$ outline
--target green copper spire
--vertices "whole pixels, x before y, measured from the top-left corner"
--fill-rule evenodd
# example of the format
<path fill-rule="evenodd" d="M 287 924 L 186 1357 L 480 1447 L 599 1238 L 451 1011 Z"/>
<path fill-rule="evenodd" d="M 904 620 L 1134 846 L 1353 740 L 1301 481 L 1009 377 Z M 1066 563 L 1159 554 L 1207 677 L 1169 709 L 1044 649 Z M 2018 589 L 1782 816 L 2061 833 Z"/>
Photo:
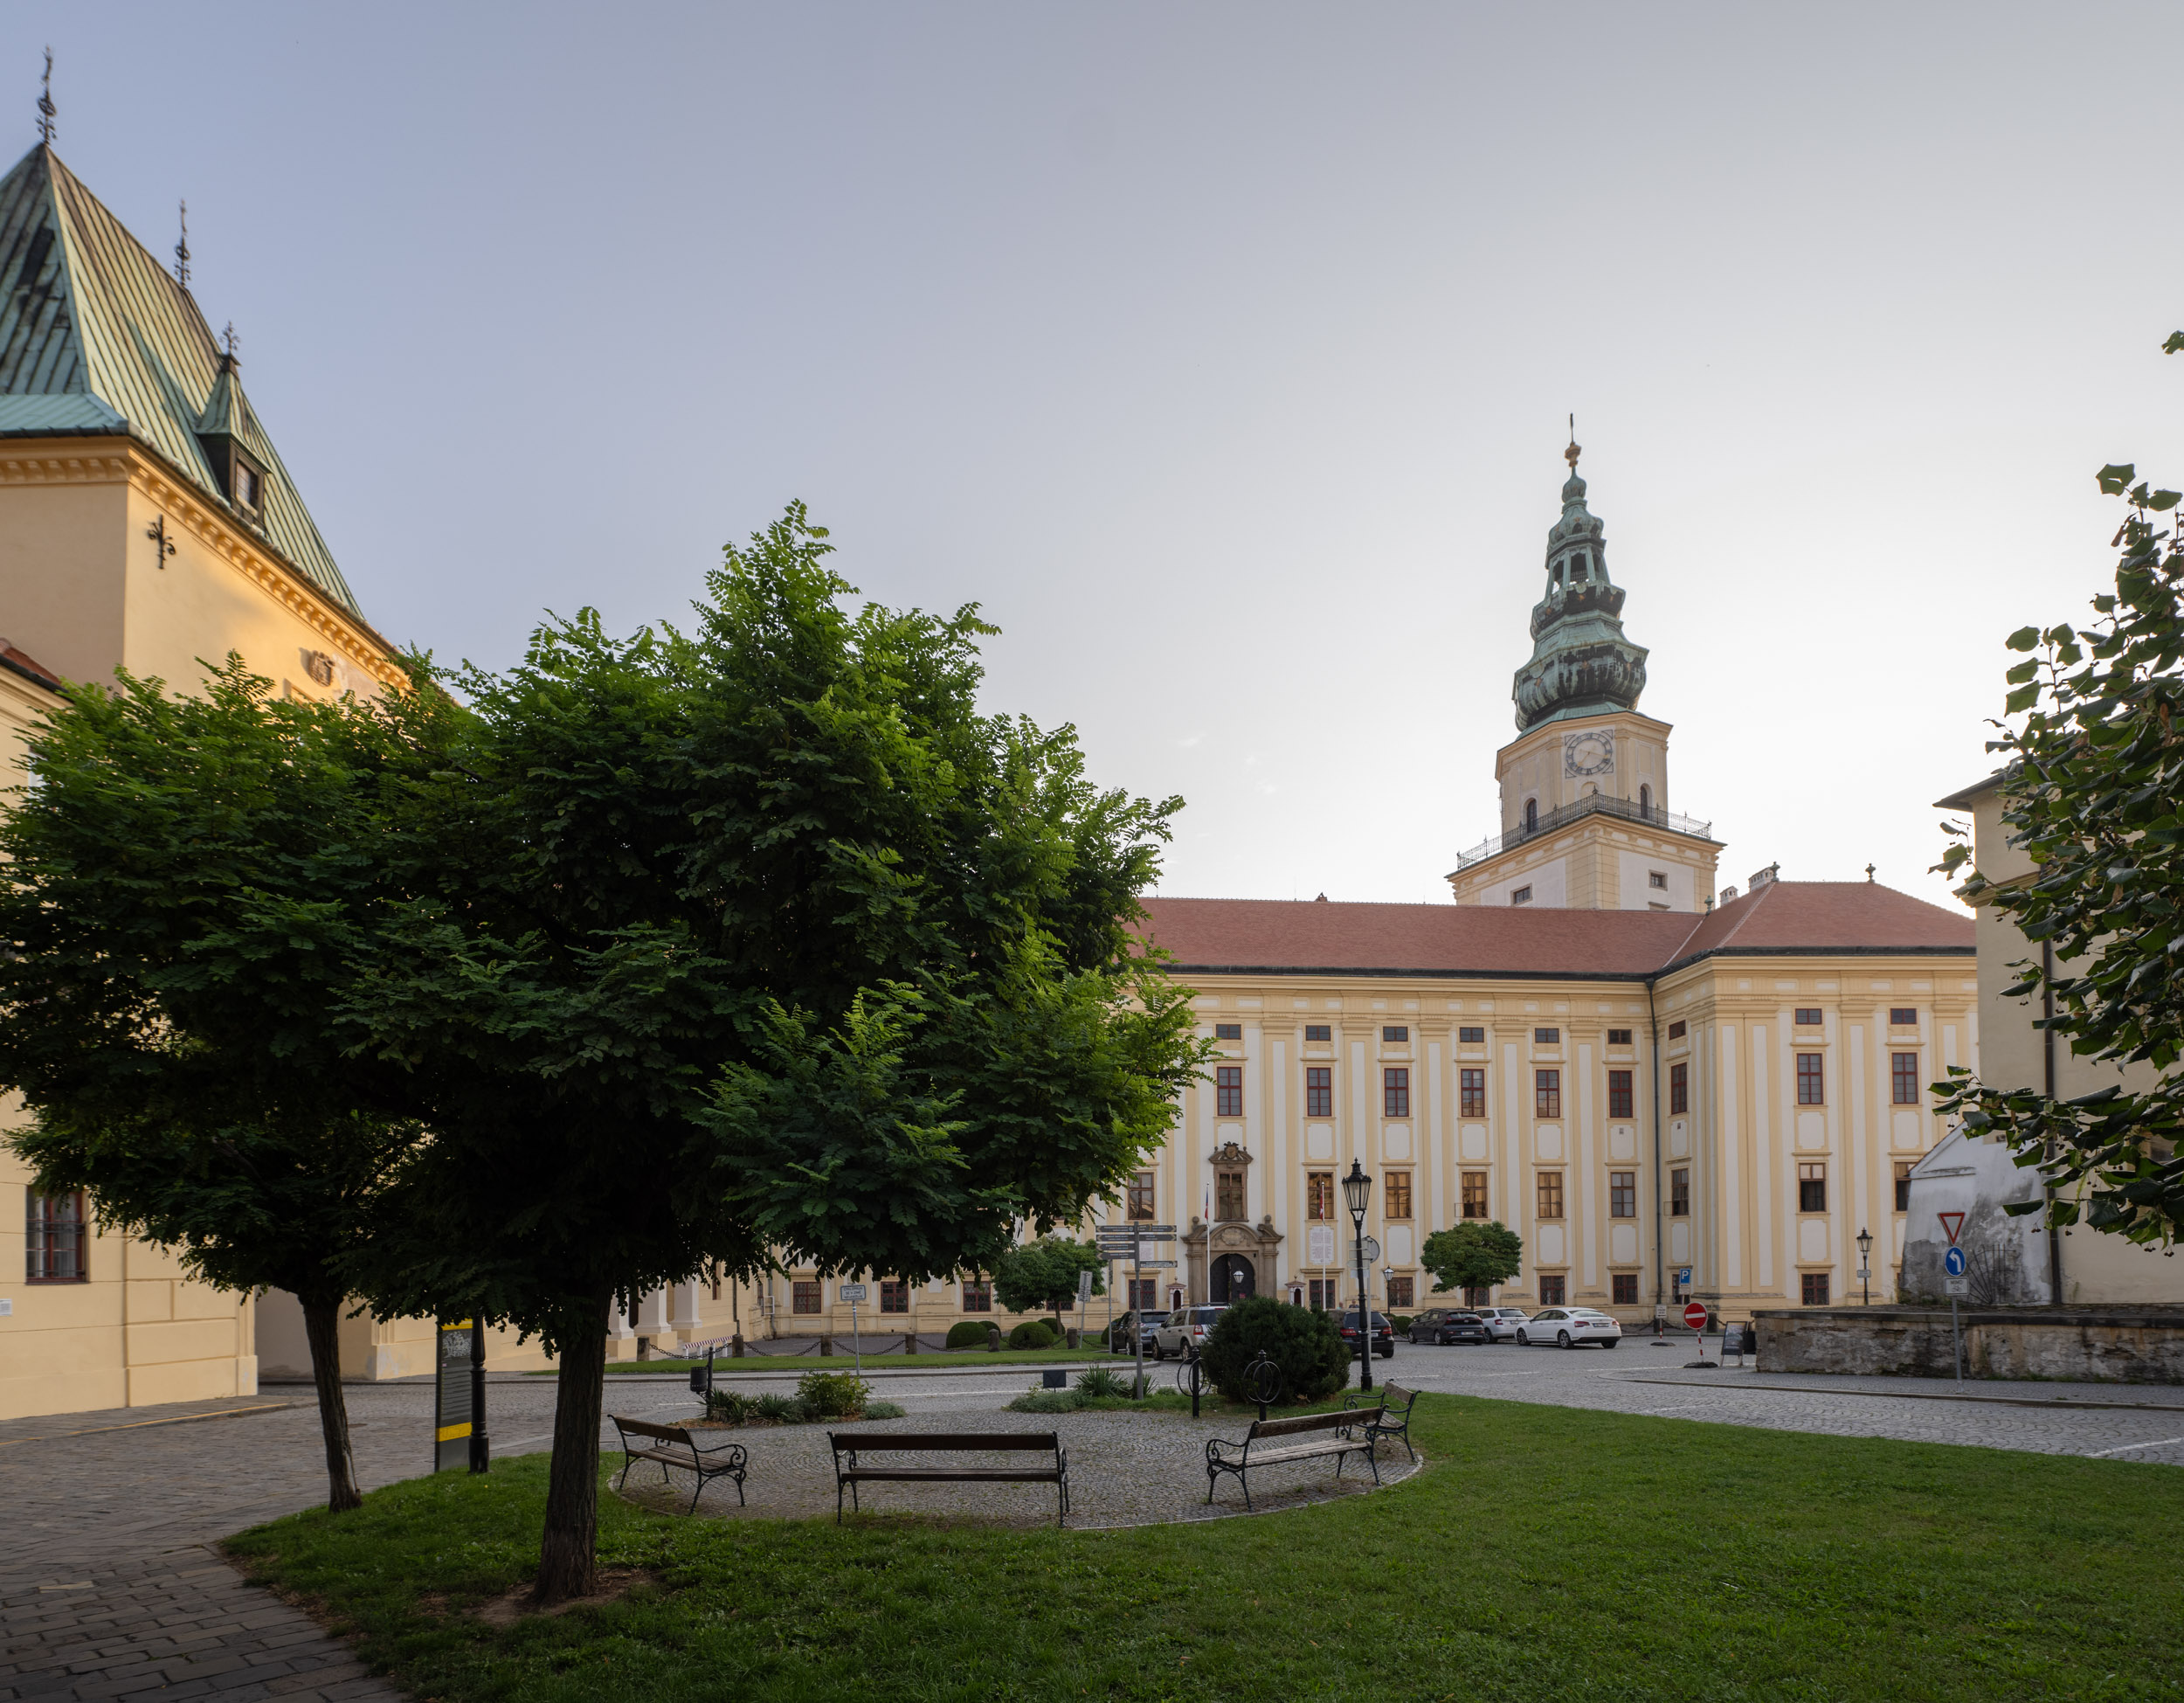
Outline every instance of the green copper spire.
<path fill-rule="evenodd" d="M 1610 581 L 1605 564 L 1603 526 L 1586 508 L 1586 482 L 1575 472 L 1580 451 L 1573 438 L 1565 454 L 1571 474 L 1562 490 L 1563 515 L 1547 536 L 1545 595 L 1531 613 L 1534 654 L 1514 675 L 1512 693 L 1519 730 L 1527 731 L 1554 720 L 1635 709 L 1645 684 L 1647 651 L 1625 639 L 1620 618 L 1626 593 Z"/>

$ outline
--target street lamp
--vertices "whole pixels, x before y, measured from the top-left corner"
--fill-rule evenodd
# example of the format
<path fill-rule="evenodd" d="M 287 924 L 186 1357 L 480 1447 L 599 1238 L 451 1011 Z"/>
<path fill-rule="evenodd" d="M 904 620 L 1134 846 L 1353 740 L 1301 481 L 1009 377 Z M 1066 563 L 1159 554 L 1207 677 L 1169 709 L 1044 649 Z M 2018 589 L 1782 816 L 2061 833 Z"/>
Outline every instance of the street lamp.
<path fill-rule="evenodd" d="M 1370 1311 L 1367 1300 L 1363 1225 L 1370 1203 L 1372 1179 L 1362 1170 L 1361 1162 L 1354 1156 L 1351 1172 L 1343 1179 L 1342 1187 L 1347 1208 L 1352 1217 L 1358 1298 L 1360 1374 L 1360 1389 L 1370 1390 L 1372 1387 L 1371 1367 Z"/>
<path fill-rule="evenodd" d="M 1869 1230 L 1862 1229 L 1856 1240 L 1860 1250 L 1861 1258 L 1860 1276 L 1863 1292 L 1863 1305 L 1870 1305 L 1870 1250 L 1873 1239 Z"/>

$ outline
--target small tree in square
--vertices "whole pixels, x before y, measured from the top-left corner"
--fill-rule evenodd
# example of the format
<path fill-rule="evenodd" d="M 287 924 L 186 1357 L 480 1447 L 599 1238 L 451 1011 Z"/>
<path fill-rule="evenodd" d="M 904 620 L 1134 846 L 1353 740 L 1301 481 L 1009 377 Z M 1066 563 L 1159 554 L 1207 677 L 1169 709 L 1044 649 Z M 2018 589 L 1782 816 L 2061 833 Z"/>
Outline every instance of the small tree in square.
<path fill-rule="evenodd" d="M 1521 1271 L 1522 1239 L 1498 1222 L 1467 1221 L 1425 1237 L 1420 1263 L 1435 1279 L 1435 1293 L 1458 1289 L 1489 1288 L 1508 1282 Z"/>

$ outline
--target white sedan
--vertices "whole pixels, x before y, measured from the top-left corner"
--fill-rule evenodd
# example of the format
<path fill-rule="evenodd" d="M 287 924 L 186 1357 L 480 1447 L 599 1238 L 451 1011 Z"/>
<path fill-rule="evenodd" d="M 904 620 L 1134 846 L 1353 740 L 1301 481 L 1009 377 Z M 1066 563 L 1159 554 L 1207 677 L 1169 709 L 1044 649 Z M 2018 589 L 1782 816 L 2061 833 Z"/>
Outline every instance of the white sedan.
<path fill-rule="evenodd" d="M 1586 1343 L 1596 1343 L 1611 1350 L 1619 1345 L 1622 1328 L 1615 1319 L 1597 1310 L 1573 1307 L 1550 1307 L 1534 1314 L 1516 1332 L 1516 1342 L 1521 1346 L 1545 1346 L 1551 1343 L 1568 1350 Z"/>
<path fill-rule="evenodd" d="M 1514 1340 L 1518 1328 L 1528 1321 L 1529 1316 L 1523 1309 L 1512 1306 L 1486 1306 L 1473 1309 L 1488 1326 L 1491 1340 L 1497 1343 Z"/>

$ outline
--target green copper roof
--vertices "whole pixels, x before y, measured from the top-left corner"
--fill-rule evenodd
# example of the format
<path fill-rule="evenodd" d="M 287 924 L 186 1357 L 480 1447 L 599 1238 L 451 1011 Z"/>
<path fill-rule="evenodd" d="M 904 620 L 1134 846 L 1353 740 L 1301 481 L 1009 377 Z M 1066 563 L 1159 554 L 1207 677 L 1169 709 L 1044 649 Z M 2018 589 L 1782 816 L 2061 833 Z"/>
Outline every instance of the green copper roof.
<path fill-rule="evenodd" d="M 125 433 L 147 445 L 199 488 L 204 495 L 333 601 L 362 618 L 355 599 L 191 295 L 66 169 L 46 145 L 33 148 L 0 183 L 0 438 L 62 433 Z M 263 499 L 257 516 L 232 502 L 200 433 L 232 440 L 265 470 Z"/>
<path fill-rule="evenodd" d="M 1512 690 L 1519 730 L 1526 731 L 1556 720 L 1635 709 L 1646 682 L 1646 649 L 1625 639 L 1619 616 L 1627 594 L 1609 579 L 1604 557 L 1604 528 L 1586 507 L 1586 484 L 1575 472 L 1579 448 L 1573 442 L 1566 453 L 1572 473 L 1562 489 L 1563 514 L 1548 536 L 1546 593 L 1531 615 L 1534 655 L 1515 674 Z"/>

